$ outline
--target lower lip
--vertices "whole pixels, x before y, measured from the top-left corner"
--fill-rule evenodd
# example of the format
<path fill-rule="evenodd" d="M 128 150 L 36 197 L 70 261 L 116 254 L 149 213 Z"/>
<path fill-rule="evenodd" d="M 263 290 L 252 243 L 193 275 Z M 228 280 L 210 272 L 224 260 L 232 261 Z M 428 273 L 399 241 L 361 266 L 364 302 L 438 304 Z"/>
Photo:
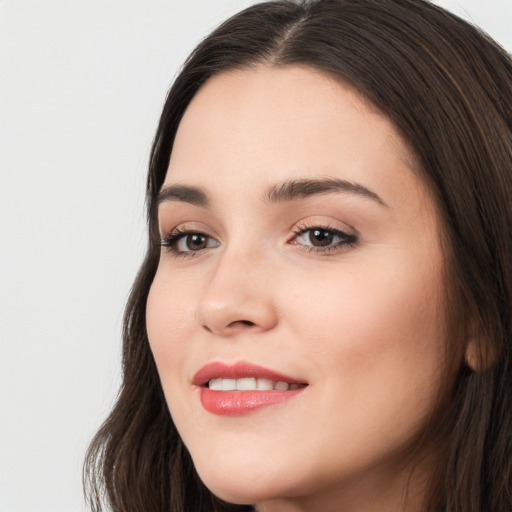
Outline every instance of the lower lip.
<path fill-rule="evenodd" d="M 218 415 L 229 416 L 239 416 L 251 413 L 264 407 L 278 404 L 287 401 L 301 392 L 305 388 L 300 388 L 296 390 L 286 391 L 270 390 L 272 391 L 215 391 L 208 388 L 200 388 L 200 399 L 203 406 L 208 412 Z"/>

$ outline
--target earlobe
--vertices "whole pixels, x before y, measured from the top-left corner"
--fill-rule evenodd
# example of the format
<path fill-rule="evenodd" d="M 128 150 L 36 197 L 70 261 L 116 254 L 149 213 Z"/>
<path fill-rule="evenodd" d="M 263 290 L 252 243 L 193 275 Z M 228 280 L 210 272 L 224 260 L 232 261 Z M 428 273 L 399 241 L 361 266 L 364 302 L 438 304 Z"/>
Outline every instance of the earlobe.
<path fill-rule="evenodd" d="M 467 343 L 465 353 L 465 361 L 468 367 L 475 372 L 480 373 L 488 370 L 495 365 L 498 359 L 498 348 L 486 342 L 479 337 L 475 336 L 470 338 Z"/>
<path fill-rule="evenodd" d="M 482 369 L 482 363 L 481 352 L 479 348 L 479 344 L 475 338 L 471 338 L 468 342 L 466 346 L 465 355 L 465 361 L 468 367 L 472 369 L 475 372 L 480 372 Z"/>

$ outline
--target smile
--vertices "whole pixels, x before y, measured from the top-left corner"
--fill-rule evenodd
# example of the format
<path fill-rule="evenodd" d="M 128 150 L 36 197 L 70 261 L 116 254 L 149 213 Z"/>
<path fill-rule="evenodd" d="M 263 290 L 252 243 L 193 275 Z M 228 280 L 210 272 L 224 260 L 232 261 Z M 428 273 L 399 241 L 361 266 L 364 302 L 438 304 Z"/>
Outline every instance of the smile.
<path fill-rule="evenodd" d="M 285 391 L 299 389 L 299 387 L 304 385 L 294 383 L 292 384 L 282 381 L 278 381 L 276 382 L 269 379 L 261 378 L 249 378 L 229 379 L 218 378 L 212 379 L 208 382 L 208 389 L 216 391 L 268 391 L 272 390 Z"/>
<path fill-rule="evenodd" d="M 193 383 L 197 386 L 201 403 L 205 410 L 216 415 L 229 416 L 238 416 L 247 414 L 268 406 L 281 403 L 297 395 L 307 387 L 307 383 L 275 372 L 257 365 L 241 362 L 232 365 L 217 362 L 207 364 L 197 372 L 193 379 Z"/>

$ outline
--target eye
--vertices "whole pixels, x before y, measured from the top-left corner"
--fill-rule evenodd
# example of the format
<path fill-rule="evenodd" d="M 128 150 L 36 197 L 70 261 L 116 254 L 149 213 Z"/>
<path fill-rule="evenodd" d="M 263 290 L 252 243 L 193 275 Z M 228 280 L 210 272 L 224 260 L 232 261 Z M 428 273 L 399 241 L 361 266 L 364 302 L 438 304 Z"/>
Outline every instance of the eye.
<path fill-rule="evenodd" d="M 354 235 L 341 230 L 327 227 L 317 226 L 299 229 L 291 243 L 303 246 L 309 250 L 320 252 L 324 252 L 341 249 L 345 247 L 354 245 L 357 241 L 357 237 Z"/>
<path fill-rule="evenodd" d="M 219 242 L 207 234 L 199 232 L 187 232 L 176 229 L 163 239 L 162 238 L 160 245 L 167 248 L 171 253 L 185 255 L 198 252 L 207 249 L 217 247 Z"/>

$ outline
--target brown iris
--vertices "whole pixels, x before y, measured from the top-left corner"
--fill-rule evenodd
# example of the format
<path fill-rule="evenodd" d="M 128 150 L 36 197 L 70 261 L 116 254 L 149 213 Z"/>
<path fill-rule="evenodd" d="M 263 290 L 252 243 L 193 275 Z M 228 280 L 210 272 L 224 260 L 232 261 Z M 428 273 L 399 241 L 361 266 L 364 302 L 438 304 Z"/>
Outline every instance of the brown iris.
<path fill-rule="evenodd" d="M 195 251 L 207 248 L 208 243 L 208 237 L 204 235 L 197 233 L 187 235 L 186 240 L 186 246 L 188 250 Z"/>
<path fill-rule="evenodd" d="M 331 244 L 333 240 L 333 233 L 327 230 L 321 229 L 310 229 L 309 239 L 312 245 L 317 246 L 326 246 Z"/>

